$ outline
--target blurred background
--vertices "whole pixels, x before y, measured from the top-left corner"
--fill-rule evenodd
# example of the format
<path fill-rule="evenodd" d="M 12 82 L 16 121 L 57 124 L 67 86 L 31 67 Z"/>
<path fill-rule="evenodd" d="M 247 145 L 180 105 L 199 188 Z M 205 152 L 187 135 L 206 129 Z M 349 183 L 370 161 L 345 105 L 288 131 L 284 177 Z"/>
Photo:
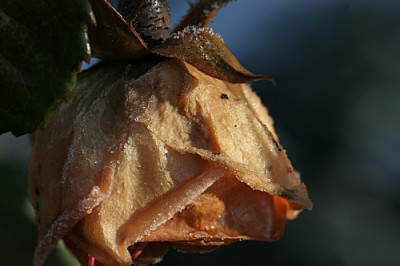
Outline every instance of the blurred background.
<path fill-rule="evenodd" d="M 251 242 L 237 243 L 203 255 L 177 253 L 171 249 L 160 265 L 400 265 L 400 14 L 400 0 L 241 0 L 230 3 L 218 14 L 211 27 L 224 38 L 225 42 L 242 64 L 254 73 L 271 75 L 279 85 L 275 86 L 265 81 L 258 81 L 252 85 L 269 110 L 275 121 L 276 130 L 295 168 L 300 172 L 315 205 L 313 211 L 304 211 L 296 220 L 287 222 L 285 234 L 281 240 L 273 243 Z M 36 232 L 33 213 L 26 195 L 26 165 L 30 150 L 28 136 L 16 138 L 10 134 L 0 136 L 0 265 L 30 265 L 36 241 Z M 76 265 L 76 261 L 60 245 L 45 265 Z M 170 1 L 173 21 L 178 21 L 188 8 L 186 1 Z"/>

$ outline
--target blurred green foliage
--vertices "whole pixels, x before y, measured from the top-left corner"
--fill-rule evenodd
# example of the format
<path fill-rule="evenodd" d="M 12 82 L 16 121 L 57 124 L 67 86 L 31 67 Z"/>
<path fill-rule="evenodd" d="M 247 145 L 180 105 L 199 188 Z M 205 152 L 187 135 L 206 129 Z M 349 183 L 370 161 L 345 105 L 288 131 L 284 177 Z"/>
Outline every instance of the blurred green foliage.
<path fill-rule="evenodd" d="M 62 0 L 54 1 L 32 0 L 6 0 L 0 2 L 0 63 L 0 134 L 10 131 L 17 136 L 32 132 L 39 126 L 44 126 L 52 114 L 63 101 L 71 97 L 76 81 L 76 75 L 80 68 L 81 61 L 90 59 L 90 50 L 88 44 L 87 27 L 86 23 L 91 23 L 92 16 L 90 6 L 86 0 Z"/>

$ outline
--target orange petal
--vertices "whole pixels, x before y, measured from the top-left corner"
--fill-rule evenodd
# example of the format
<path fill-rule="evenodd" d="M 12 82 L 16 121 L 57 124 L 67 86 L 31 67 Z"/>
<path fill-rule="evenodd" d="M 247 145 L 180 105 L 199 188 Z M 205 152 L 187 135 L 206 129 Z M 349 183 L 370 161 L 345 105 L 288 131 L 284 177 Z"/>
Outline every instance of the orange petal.
<path fill-rule="evenodd" d="M 226 176 L 215 183 L 191 203 L 187 205 L 185 209 L 177 214 L 171 219 L 143 238 L 139 241 L 151 242 L 156 241 L 171 242 L 188 245 L 210 245 L 214 246 L 229 243 L 240 240 L 254 240 L 273 241 L 278 239 L 282 236 L 285 223 L 286 211 L 286 207 L 285 200 L 276 196 L 271 196 L 266 193 L 259 191 L 255 191 L 245 184 L 238 181 L 234 176 Z"/>

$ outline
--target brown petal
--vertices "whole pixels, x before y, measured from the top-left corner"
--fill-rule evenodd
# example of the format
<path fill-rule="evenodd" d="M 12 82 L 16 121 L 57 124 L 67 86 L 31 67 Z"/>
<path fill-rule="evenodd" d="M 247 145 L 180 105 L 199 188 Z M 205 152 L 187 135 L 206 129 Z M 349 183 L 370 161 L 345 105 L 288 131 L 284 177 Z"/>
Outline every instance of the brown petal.
<path fill-rule="evenodd" d="M 172 35 L 162 44 L 154 48 L 151 52 L 164 56 L 177 58 L 191 64 L 204 73 L 213 77 L 233 83 L 244 83 L 262 79 L 273 81 L 271 77 L 260 75 L 255 75 L 244 68 L 226 46 L 221 37 L 208 28 L 202 28 L 194 26 L 188 26 L 183 30 Z"/>
<path fill-rule="evenodd" d="M 165 80 L 164 74 L 152 74 L 153 81 L 148 86 L 158 87 L 163 86 L 162 93 L 151 96 L 144 112 L 134 116 L 136 121 L 143 123 L 156 136 L 170 147 L 182 153 L 190 153 L 197 154 L 206 160 L 225 167 L 232 171 L 239 180 L 247 184 L 254 189 L 287 198 L 290 202 L 289 210 L 293 211 L 304 208 L 311 208 L 312 204 L 308 197 L 306 189 L 293 168 L 283 148 L 280 144 L 273 129 L 272 120 L 268 115 L 267 110 L 261 107 L 258 99 L 248 86 L 241 84 L 234 84 L 215 79 L 203 73 L 190 65 L 185 63 L 186 70 L 181 70 L 182 73 L 187 73 L 181 79 L 182 85 L 170 85 Z M 183 67 L 176 61 L 169 61 L 158 65 L 152 70 L 164 73 L 167 63 L 170 69 Z M 189 79 L 197 81 L 197 85 L 190 85 Z M 175 84 L 180 79 L 176 78 Z"/>
<path fill-rule="evenodd" d="M 34 143 L 28 166 L 30 200 L 36 209 L 38 219 L 39 243 L 35 253 L 35 265 L 39 265 L 61 238 L 80 220 L 89 213 L 103 200 L 108 197 L 113 181 L 113 176 L 117 163 L 115 159 L 120 153 L 118 143 L 122 143 L 124 138 L 125 126 L 121 120 L 122 114 L 120 95 L 115 94 L 113 98 L 104 96 L 112 92 L 112 88 L 105 88 L 100 79 L 96 77 L 91 82 L 91 90 L 82 90 L 79 84 L 74 95 L 74 100 L 69 104 L 64 104 L 53 117 L 45 129 L 36 131 L 33 135 Z M 112 82 L 116 82 L 115 76 L 102 72 L 102 78 Z M 111 108 L 105 110 L 104 105 Z"/>
<path fill-rule="evenodd" d="M 209 245 L 214 246 L 228 243 L 240 240 L 254 240 L 273 241 L 278 239 L 282 236 L 285 223 L 286 213 L 286 205 L 284 200 L 279 197 L 273 196 L 260 191 L 255 191 L 245 184 L 239 181 L 232 175 L 226 175 L 215 183 L 186 207 L 183 211 L 178 213 L 172 218 L 152 232 L 141 239 L 142 242 L 165 241 L 188 245 L 208 246 Z"/>
<path fill-rule="evenodd" d="M 128 59 L 137 58 L 149 54 L 149 52 L 146 45 L 139 35 L 121 16 L 111 5 L 107 0 L 89 0 L 96 18 L 96 25 L 89 25 L 89 37 L 92 51 L 94 51 L 98 57 L 112 59 Z"/>
<path fill-rule="evenodd" d="M 175 59 L 162 62 L 149 69 L 138 62 L 127 65 L 116 62 L 103 63 L 80 75 L 72 103 L 63 105 L 50 121 L 48 128 L 34 133 L 35 142 L 29 166 L 29 194 L 40 220 L 38 245 L 35 264 L 40 264 L 59 238 L 65 238 L 80 257 L 90 253 L 101 264 L 130 265 L 131 259 L 128 248 L 140 242 L 153 241 L 137 260 L 153 261 L 165 251 L 165 246 L 158 248 L 157 242 L 166 241 L 181 249 L 203 250 L 242 239 L 274 240 L 281 236 L 285 216 L 294 216 L 305 207 L 310 208 L 312 204 L 305 188 L 294 171 L 273 130 L 271 118 L 247 85 L 224 82 L 206 75 L 192 66 Z M 200 245 L 194 248 L 182 248 L 183 244 Z M 221 208 L 207 208 L 209 201 Z M 196 230 L 196 235 L 188 235 L 191 229 Z"/>
<path fill-rule="evenodd" d="M 121 165 L 117 173 L 112 195 L 107 199 L 78 225 L 68 236 L 81 248 L 103 263 L 114 265 L 131 265 L 131 257 L 127 248 L 135 243 L 140 242 L 142 237 L 166 222 L 202 193 L 224 174 L 224 170 L 211 168 L 200 175 L 192 177 L 184 182 L 178 179 L 176 175 L 172 175 L 171 183 L 167 185 L 168 178 L 159 170 L 155 169 L 159 177 L 154 182 L 144 181 L 150 173 L 139 174 L 138 167 L 126 156 L 120 158 Z M 143 159 L 150 159 L 150 156 L 158 156 L 151 152 Z M 146 153 L 141 153 L 134 156 L 146 156 Z M 145 165 L 139 167 L 149 170 Z M 160 185 L 159 180 L 166 183 Z M 147 182 L 141 186 L 140 182 Z M 166 180 L 161 180 L 162 176 Z"/>

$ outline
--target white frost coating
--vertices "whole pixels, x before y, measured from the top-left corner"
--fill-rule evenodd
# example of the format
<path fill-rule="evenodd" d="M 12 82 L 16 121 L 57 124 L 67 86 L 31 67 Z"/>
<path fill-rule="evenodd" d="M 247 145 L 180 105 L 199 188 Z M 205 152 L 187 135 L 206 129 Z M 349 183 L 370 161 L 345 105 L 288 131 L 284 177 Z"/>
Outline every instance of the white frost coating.
<path fill-rule="evenodd" d="M 42 237 L 37 247 L 36 248 L 33 261 L 35 266 L 42 265 L 45 259 L 57 244 L 58 240 L 63 238 L 75 225 L 75 224 L 85 216 L 91 213 L 93 209 L 97 206 L 108 196 L 109 193 L 102 193 L 100 187 L 94 186 L 88 196 L 80 201 L 72 208 L 67 208 L 52 224 L 50 228 L 46 234 Z"/>
<path fill-rule="evenodd" d="M 213 31 L 212 28 L 204 28 L 196 26 L 187 26 L 181 31 L 176 32 L 171 35 L 171 38 L 176 40 L 184 38 L 189 37 L 188 41 L 192 41 L 194 40 L 198 41 L 200 38 L 204 38 L 200 35 L 205 32 L 212 35 L 216 36 L 222 39 L 221 36 Z"/>

